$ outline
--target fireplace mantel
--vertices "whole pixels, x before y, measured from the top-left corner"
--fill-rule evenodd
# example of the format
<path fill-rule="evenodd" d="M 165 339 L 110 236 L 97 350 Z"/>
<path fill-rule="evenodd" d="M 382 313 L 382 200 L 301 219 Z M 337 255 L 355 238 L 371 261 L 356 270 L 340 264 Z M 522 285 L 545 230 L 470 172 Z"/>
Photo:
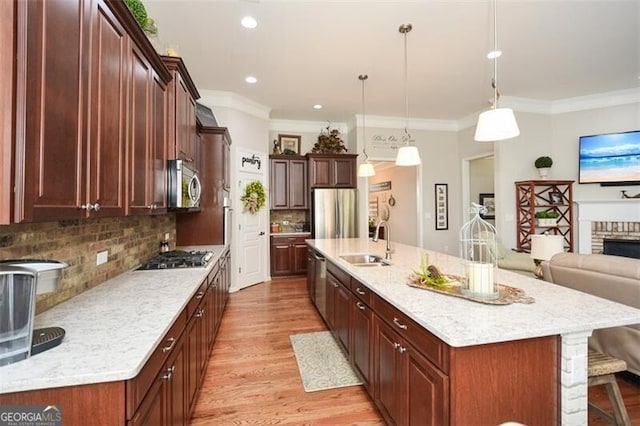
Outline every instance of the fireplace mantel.
<path fill-rule="evenodd" d="M 578 236 L 578 253 L 589 254 L 592 252 L 592 237 L 591 233 L 592 226 L 592 222 L 640 222 L 640 199 L 617 199 L 613 200 L 592 200 L 574 201 L 577 206 Z"/>

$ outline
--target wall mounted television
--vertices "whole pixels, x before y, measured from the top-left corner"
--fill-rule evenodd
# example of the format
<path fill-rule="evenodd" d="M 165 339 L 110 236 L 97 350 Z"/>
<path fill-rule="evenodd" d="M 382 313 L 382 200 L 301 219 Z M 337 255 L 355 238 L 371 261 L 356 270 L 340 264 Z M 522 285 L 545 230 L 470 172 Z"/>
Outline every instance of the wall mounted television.
<path fill-rule="evenodd" d="M 640 185 L 640 130 L 633 131 L 585 136 L 579 137 L 579 184 L 598 183 L 605 186 Z"/>

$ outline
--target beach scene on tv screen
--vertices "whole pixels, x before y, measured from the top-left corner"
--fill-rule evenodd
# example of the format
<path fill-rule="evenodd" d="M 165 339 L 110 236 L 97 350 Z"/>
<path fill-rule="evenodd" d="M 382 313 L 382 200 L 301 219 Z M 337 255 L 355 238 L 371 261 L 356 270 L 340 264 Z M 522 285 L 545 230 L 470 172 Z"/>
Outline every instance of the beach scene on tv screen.
<path fill-rule="evenodd" d="M 590 136 L 584 136 L 580 138 L 579 164 L 580 168 L 580 183 L 620 182 L 635 181 L 640 181 L 640 131 L 633 132 Z"/>

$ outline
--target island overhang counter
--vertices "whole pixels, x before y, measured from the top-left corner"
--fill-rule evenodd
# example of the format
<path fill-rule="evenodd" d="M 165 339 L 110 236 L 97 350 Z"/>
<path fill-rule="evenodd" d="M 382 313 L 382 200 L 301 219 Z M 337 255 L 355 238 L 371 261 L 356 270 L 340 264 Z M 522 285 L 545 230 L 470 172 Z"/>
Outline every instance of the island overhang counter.
<path fill-rule="evenodd" d="M 420 264 L 421 256 L 426 252 L 430 264 L 436 265 L 444 274 L 461 275 L 460 259 L 450 255 L 396 243 L 393 244 L 394 252 L 388 266 L 365 267 L 351 265 L 339 256 L 367 253 L 385 256 L 385 241 L 374 243 L 366 238 L 346 239 L 307 240 L 308 246 L 357 282 L 367 287 L 375 296 L 389 305 L 452 348 L 452 352 L 510 342 L 516 347 L 535 340 L 557 338 L 556 359 L 552 360 L 556 367 L 557 405 L 549 408 L 558 410 L 557 421 L 563 425 L 587 424 L 587 339 L 595 329 L 640 323 L 640 310 L 509 271 L 497 269 L 495 275 L 496 281 L 522 290 L 535 301 L 531 304 L 515 303 L 504 305 L 490 305 L 410 287 L 407 278 Z M 487 388 L 490 393 L 491 384 L 487 382 Z M 522 360 L 528 363 L 535 360 Z"/>

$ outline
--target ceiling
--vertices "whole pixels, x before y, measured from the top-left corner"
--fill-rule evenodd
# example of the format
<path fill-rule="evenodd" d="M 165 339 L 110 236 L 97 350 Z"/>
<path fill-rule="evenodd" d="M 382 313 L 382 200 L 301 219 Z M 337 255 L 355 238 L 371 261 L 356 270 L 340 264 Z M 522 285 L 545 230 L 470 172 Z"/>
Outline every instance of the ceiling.
<path fill-rule="evenodd" d="M 280 119 L 346 122 L 362 112 L 362 86 L 357 75 L 365 73 L 370 77 L 365 84 L 365 111 L 367 116 L 405 117 L 403 36 L 398 30 L 399 24 L 412 23 L 413 29 L 407 36 L 408 56 L 409 116 L 414 118 L 456 120 L 483 110 L 493 94 L 490 84 L 494 63 L 485 57 L 493 45 L 493 20 L 492 3 L 484 0 L 367 1 L 246 0 L 214 1 L 144 0 L 149 15 L 158 25 L 158 45 L 178 50 L 199 90 L 231 91 L 269 108 L 271 119 Z M 498 63 L 498 85 L 504 101 L 521 98 L 550 101 L 614 91 L 640 88 L 640 1 L 592 0 L 565 1 L 533 0 L 503 0 L 498 2 L 498 48 L 504 52 Z M 240 26 L 240 18 L 249 14 L 258 20 L 258 27 L 250 31 Z M 259 81 L 251 86 L 243 81 L 249 74 Z M 321 110 L 311 108 L 318 103 L 325 107 Z"/>

